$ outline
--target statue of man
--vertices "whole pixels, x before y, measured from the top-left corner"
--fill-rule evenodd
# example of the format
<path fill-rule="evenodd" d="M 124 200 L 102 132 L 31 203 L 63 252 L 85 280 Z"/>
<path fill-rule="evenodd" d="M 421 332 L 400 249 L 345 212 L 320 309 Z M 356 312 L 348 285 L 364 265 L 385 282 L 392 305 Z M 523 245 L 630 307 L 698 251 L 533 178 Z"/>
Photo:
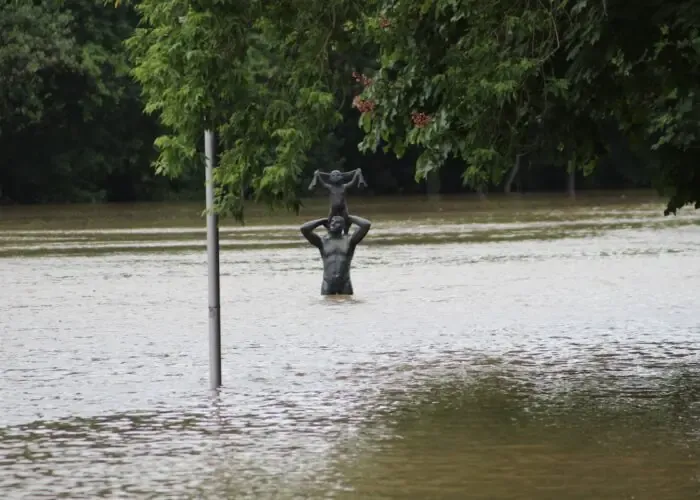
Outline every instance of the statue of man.
<path fill-rule="evenodd" d="M 349 221 L 359 227 L 350 235 L 344 234 L 345 220 L 343 216 L 337 215 L 330 218 L 326 218 L 310 221 L 301 226 L 301 232 L 310 243 L 319 249 L 323 263 L 324 269 L 323 282 L 321 290 L 321 295 L 353 295 L 353 290 L 350 275 L 350 268 L 356 246 L 364 239 L 371 227 L 371 221 L 356 216 L 348 215 Z M 326 235 L 322 237 L 313 231 L 320 226 L 326 227 L 328 231 Z"/>

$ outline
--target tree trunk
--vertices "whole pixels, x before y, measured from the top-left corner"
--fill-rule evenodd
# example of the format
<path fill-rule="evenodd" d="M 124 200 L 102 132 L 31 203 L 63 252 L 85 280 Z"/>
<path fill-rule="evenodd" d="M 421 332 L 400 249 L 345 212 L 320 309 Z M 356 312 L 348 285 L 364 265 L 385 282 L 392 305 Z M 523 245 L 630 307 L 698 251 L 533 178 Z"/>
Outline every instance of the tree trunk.
<path fill-rule="evenodd" d="M 569 174 L 568 179 L 568 194 L 571 199 L 575 198 L 576 196 L 575 182 L 576 172 L 573 162 L 569 161 L 568 166 L 568 170 Z"/>
<path fill-rule="evenodd" d="M 426 188 L 429 199 L 439 199 L 440 195 L 441 186 L 441 182 L 440 175 L 438 170 L 432 170 L 427 174 L 426 183 Z"/>
<path fill-rule="evenodd" d="M 504 186 L 504 191 L 507 195 L 511 192 L 511 188 L 512 184 L 518 173 L 521 163 L 521 155 L 517 154 L 516 157 L 515 163 L 509 174 L 509 175 Z"/>

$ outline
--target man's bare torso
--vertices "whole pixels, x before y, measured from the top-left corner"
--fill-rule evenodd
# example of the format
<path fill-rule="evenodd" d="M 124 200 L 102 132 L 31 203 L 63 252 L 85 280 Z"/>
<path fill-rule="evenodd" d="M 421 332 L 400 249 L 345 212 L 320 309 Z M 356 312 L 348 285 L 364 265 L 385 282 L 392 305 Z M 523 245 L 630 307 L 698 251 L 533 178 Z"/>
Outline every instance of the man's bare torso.
<path fill-rule="evenodd" d="M 345 218 L 340 215 L 309 221 L 302 225 L 300 229 L 303 236 L 320 251 L 324 269 L 321 295 L 352 295 L 353 291 L 350 276 L 350 268 L 355 249 L 368 233 L 371 226 L 371 222 L 360 217 L 347 214 Z M 347 218 L 348 224 L 356 225 L 357 229 L 350 235 L 343 233 L 347 227 L 344 222 Z M 325 227 L 329 233 L 322 237 L 313 231 L 321 226 Z"/>
<path fill-rule="evenodd" d="M 344 289 L 347 292 L 348 286 L 351 294 L 350 273 L 350 267 L 354 253 L 350 247 L 350 237 L 343 235 L 340 237 L 332 237 L 326 236 L 322 238 L 322 253 L 324 268 L 324 286 L 334 290 L 338 289 L 337 293 Z"/>

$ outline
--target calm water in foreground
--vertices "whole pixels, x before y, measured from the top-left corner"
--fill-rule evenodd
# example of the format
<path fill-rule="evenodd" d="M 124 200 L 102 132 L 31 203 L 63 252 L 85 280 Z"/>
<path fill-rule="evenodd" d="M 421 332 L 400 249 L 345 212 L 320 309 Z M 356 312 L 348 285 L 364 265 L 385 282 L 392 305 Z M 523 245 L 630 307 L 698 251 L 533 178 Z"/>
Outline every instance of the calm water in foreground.
<path fill-rule="evenodd" d="M 3 499 L 220 498 L 688 499 L 700 497 L 700 213 L 685 209 L 677 218 L 663 218 L 662 203 L 642 197 L 583 199 L 574 204 L 544 199 L 480 202 L 402 200 L 353 204 L 352 209 L 376 223 L 356 257 L 353 278 L 357 295 L 351 299 L 320 299 L 320 263 L 315 250 L 303 244 L 296 227 L 301 220 L 324 215 L 324 205 L 312 205 L 301 217 L 254 215 L 245 228 L 229 224 L 222 229 L 223 389 L 218 396 L 208 394 L 206 268 L 200 207 L 185 205 L 0 209 L 0 491 Z"/>

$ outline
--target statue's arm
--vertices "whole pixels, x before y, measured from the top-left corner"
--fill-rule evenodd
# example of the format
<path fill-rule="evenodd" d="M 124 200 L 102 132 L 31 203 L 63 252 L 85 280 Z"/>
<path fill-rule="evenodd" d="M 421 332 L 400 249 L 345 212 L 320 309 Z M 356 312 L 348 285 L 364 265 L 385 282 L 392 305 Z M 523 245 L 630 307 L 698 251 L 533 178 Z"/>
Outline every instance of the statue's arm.
<path fill-rule="evenodd" d="M 303 236 L 313 245 L 321 250 L 322 244 L 321 238 L 313 231 L 317 228 L 328 223 L 328 218 L 322 218 L 324 219 L 319 219 L 308 222 L 302 225 L 300 229 Z"/>
<path fill-rule="evenodd" d="M 356 184 L 360 186 L 366 185 L 366 183 L 362 173 L 362 170 L 359 168 L 345 174 L 352 174 L 352 176 L 348 182 L 344 184 L 345 188 L 349 188 L 354 186 Z"/>
<path fill-rule="evenodd" d="M 315 186 L 316 182 L 318 182 L 324 187 L 328 189 L 332 188 L 331 187 L 324 179 L 324 175 L 327 179 L 330 175 L 330 174 L 326 172 L 322 172 L 318 170 L 316 170 L 314 174 L 314 178 L 313 185 Z"/>
<path fill-rule="evenodd" d="M 330 174 L 316 170 L 314 174 L 313 178 L 309 186 L 309 190 L 315 189 L 317 183 L 319 183 L 326 188 L 330 190 L 330 185 L 324 181 L 323 176 L 328 177 Z"/>
<path fill-rule="evenodd" d="M 355 178 L 359 169 L 355 169 L 355 170 L 344 172 L 340 175 L 342 175 L 343 183 L 346 184 L 352 182 Z"/>
<path fill-rule="evenodd" d="M 318 181 L 319 177 L 319 172 L 317 169 L 314 173 L 312 180 L 308 187 L 309 190 L 312 191 L 314 190 Z"/>
<path fill-rule="evenodd" d="M 356 225 L 359 227 L 353 233 L 350 240 L 350 243 L 353 248 L 362 241 L 369 231 L 372 223 L 368 220 L 357 216 L 349 215 L 348 218 L 351 223 Z"/>

